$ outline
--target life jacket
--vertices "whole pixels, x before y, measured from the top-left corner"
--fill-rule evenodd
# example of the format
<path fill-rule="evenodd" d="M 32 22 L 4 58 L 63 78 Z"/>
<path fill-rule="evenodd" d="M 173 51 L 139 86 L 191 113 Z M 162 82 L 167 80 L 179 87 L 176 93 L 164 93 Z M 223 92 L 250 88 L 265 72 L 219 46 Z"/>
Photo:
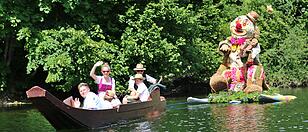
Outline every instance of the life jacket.
<path fill-rule="evenodd" d="M 108 90 L 112 90 L 113 82 L 111 77 L 109 77 L 111 84 L 112 85 L 107 84 L 103 84 L 102 81 L 103 78 L 101 78 L 99 83 L 98 86 L 98 93 L 101 92 L 106 92 Z"/>

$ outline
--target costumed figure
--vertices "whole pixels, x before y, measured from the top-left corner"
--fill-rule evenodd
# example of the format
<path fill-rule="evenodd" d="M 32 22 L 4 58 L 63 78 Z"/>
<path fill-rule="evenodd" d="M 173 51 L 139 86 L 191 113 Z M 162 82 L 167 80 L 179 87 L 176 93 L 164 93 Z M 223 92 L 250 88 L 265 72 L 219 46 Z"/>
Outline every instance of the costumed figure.
<path fill-rule="evenodd" d="M 247 93 L 256 92 L 260 92 L 264 89 L 269 88 L 264 84 L 265 76 L 263 67 L 261 64 L 259 58 L 259 54 L 261 50 L 258 41 L 259 36 L 260 32 L 256 25 L 256 21 L 259 16 L 256 12 L 252 11 L 246 15 L 239 16 L 235 20 L 231 22 L 230 26 L 230 30 L 232 35 L 225 40 L 219 43 L 219 51 L 224 55 L 223 61 L 216 73 L 211 77 L 210 84 L 213 92 L 228 89 L 226 90 L 238 91 L 243 90 Z M 245 65 L 241 60 L 246 58 Z"/>

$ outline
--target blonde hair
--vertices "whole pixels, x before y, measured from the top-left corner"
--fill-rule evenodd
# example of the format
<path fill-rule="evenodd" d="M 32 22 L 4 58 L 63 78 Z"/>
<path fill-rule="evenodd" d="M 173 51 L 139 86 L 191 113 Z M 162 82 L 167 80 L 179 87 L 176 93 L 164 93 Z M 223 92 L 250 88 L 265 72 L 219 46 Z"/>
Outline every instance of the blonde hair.
<path fill-rule="evenodd" d="M 109 72 L 111 69 L 108 63 L 106 61 L 101 67 L 101 71 L 104 67 L 108 68 Z"/>
<path fill-rule="evenodd" d="M 86 83 L 81 83 L 78 85 L 78 89 L 79 91 L 81 87 L 84 86 L 88 87 L 90 86 Z"/>

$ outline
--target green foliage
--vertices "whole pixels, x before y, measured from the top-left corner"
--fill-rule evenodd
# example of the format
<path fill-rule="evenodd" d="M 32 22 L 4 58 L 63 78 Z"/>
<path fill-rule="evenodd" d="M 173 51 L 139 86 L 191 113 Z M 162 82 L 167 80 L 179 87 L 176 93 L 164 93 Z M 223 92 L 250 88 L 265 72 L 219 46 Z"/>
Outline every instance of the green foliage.
<path fill-rule="evenodd" d="M 44 71 L 48 71 L 48 75 L 45 81 L 48 83 L 65 82 L 58 85 L 65 89 L 69 89 L 72 85 L 77 84 L 82 81 L 90 82 L 89 77 L 89 71 L 93 65 L 96 61 L 103 60 L 109 62 L 115 58 L 114 55 L 117 50 L 117 47 L 106 42 L 102 41 L 96 42 L 92 40 L 87 36 L 86 32 L 80 30 L 76 30 L 72 28 L 64 29 L 66 28 L 61 28 L 58 30 L 46 30 L 39 32 L 37 36 L 29 39 L 29 41 L 26 46 L 29 53 L 27 56 L 28 60 L 27 72 L 30 73 L 36 70 L 39 66 L 43 66 Z"/>
<path fill-rule="evenodd" d="M 265 67 L 267 67 L 269 82 L 276 86 L 282 87 L 295 86 L 300 86 L 307 82 L 308 78 L 307 74 L 308 74 L 307 62 L 308 52 L 308 48 L 307 43 L 308 45 L 307 31 L 303 31 L 301 27 L 295 27 L 290 29 L 289 34 L 286 38 L 282 39 L 277 43 L 277 47 L 268 50 L 264 54 L 265 58 L 262 58 L 265 63 Z"/>
<path fill-rule="evenodd" d="M 260 41 L 262 50 L 261 55 L 261 62 L 266 68 L 267 81 L 274 86 L 294 86 L 307 85 L 307 24 L 308 20 L 307 1 L 263 0 L 223 0 L 215 1 L 211 0 L 195 1 L 166 0 L 158 1 L 106 0 L 95 1 L 91 0 L 39 0 L 32 0 L 28 1 L 22 0 L 1 0 L 0 5 L 0 34 L 1 44 L 0 48 L 1 58 L 0 68 L 3 72 L 0 76 L 1 87 L 11 87 L 6 83 L 17 78 L 7 76 L 12 69 L 26 69 L 27 77 L 32 76 L 41 67 L 47 74 L 46 82 L 54 85 L 58 88 L 67 90 L 73 85 L 82 81 L 93 82 L 88 74 L 94 63 L 99 60 L 109 62 L 112 68 L 111 76 L 115 77 L 117 84 L 117 89 L 121 94 L 126 92 L 128 76 L 133 74 L 132 68 L 138 63 L 145 63 L 148 73 L 155 77 L 162 75 L 166 78 L 164 82 L 184 76 L 192 76 L 206 82 L 216 71 L 223 57 L 217 53 L 217 44 L 230 35 L 229 24 L 233 19 L 240 15 L 244 15 L 251 10 L 257 11 L 261 15 L 257 23 L 261 31 Z M 10 60 L 24 60 L 28 59 L 27 68 L 17 65 L 10 66 Z M 266 10 L 266 5 L 272 5 L 274 11 L 270 14 Z M 26 53 L 15 55 L 13 51 L 23 51 Z M 7 50 L 9 46 L 13 50 Z"/>
<path fill-rule="evenodd" d="M 231 101 L 236 100 L 241 101 L 245 103 L 253 102 L 257 102 L 259 101 L 259 97 L 261 94 L 256 92 L 248 94 L 243 92 L 243 91 L 236 92 L 232 91 L 222 91 L 218 93 L 213 93 L 209 94 L 209 102 L 214 103 L 229 103 Z M 271 95 L 275 95 L 273 94 L 279 93 L 279 92 L 278 88 L 272 88 L 266 91 L 263 91 L 262 94 Z"/>
<path fill-rule="evenodd" d="M 120 21 L 128 25 L 122 36 L 121 41 L 124 58 L 128 58 L 127 63 L 131 65 L 141 62 L 145 63 L 149 69 L 149 73 L 154 73 L 154 76 L 164 75 L 168 78 L 175 78 L 187 75 L 198 75 L 203 79 L 204 75 L 199 73 L 206 73 L 209 68 L 206 67 L 207 62 L 213 62 L 211 57 L 207 56 L 213 54 L 213 52 L 205 52 L 207 54 L 203 54 L 205 50 L 212 50 L 212 43 L 206 42 L 198 35 L 203 31 L 199 23 L 199 17 L 195 17 L 196 13 L 192 9 L 192 4 L 185 5 L 181 5 L 174 1 L 170 0 L 165 0 L 157 3 L 151 2 L 146 6 L 144 10 L 141 10 L 135 6 L 131 7 L 126 13 L 126 15 L 120 15 Z"/>

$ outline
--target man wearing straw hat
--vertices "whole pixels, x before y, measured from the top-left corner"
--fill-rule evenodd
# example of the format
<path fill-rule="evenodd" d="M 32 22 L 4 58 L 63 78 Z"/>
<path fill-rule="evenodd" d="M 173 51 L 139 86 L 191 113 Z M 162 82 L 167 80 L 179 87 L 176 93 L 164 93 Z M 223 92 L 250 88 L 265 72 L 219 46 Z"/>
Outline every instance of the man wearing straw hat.
<path fill-rule="evenodd" d="M 128 95 L 124 97 L 122 102 L 124 103 L 122 104 L 126 104 L 130 102 L 136 102 L 140 101 L 142 102 L 147 101 L 150 95 L 149 91 L 148 91 L 147 87 L 143 82 L 144 78 L 143 78 L 142 74 L 136 74 L 133 79 L 135 82 L 136 87 L 137 85 L 137 89 L 134 94 Z"/>
<path fill-rule="evenodd" d="M 136 73 L 137 74 L 141 74 L 143 76 L 144 80 L 143 79 L 144 84 L 148 87 L 150 87 L 150 85 L 154 84 L 158 81 L 157 80 L 149 75 L 144 73 L 144 70 L 145 72 L 146 68 L 144 68 L 143 64 L 137 64 L 135 68 L 133 69 Z M 137 87 L 134 80 L 134 79 L 133 75 L 131 78 L 130 76 L 129 85 L 129 89 L 133 91 L 137 89 Z"/>

